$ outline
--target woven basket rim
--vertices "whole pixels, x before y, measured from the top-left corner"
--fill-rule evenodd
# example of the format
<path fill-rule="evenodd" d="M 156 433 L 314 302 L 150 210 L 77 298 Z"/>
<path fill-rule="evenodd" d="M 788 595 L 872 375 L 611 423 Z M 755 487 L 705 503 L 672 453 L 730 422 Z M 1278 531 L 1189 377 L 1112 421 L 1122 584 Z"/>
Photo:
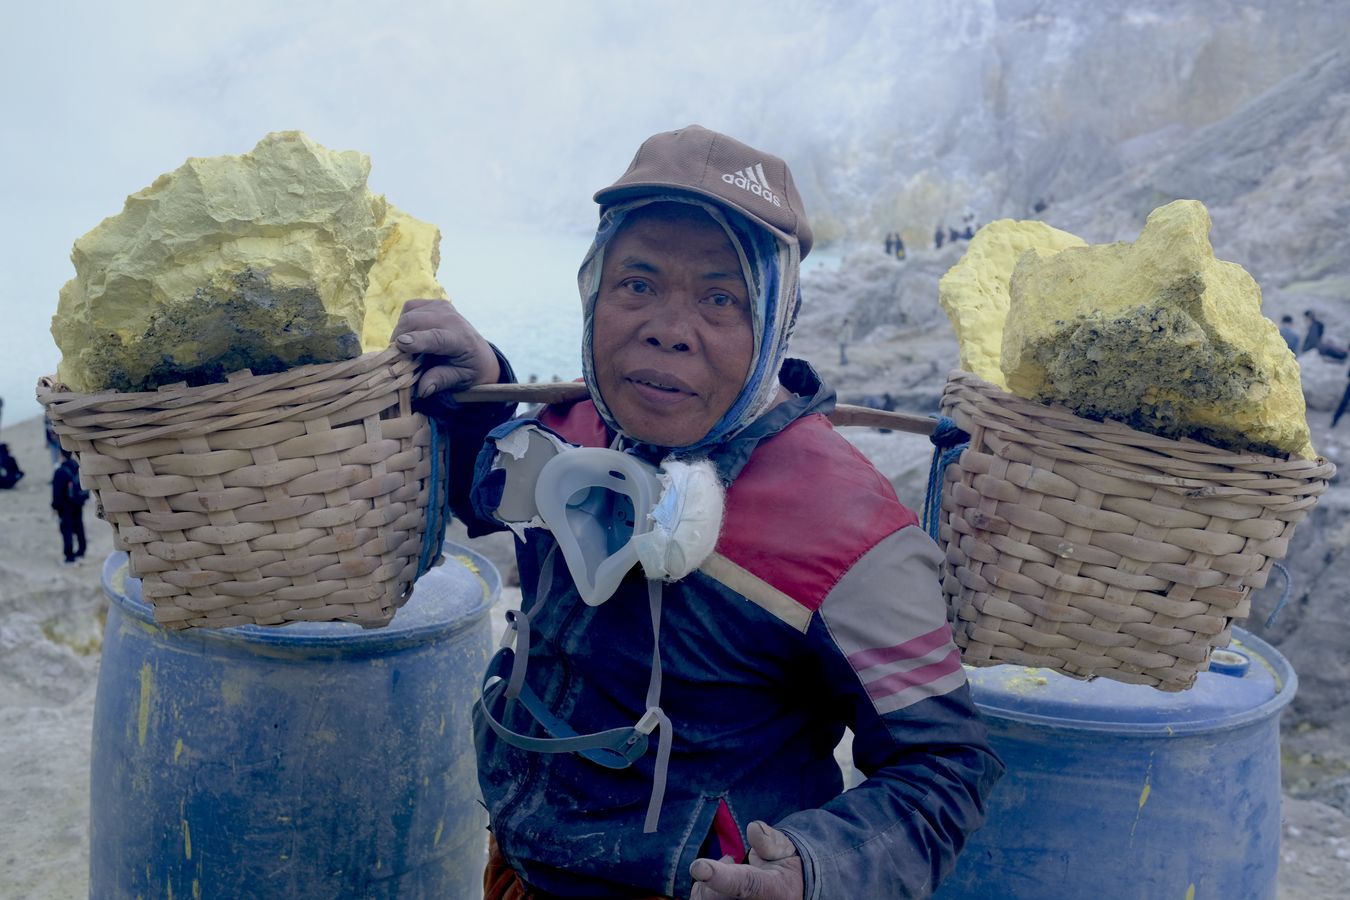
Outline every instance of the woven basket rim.
<path fill-rule="evenodd" d="M 348 359 L 322 363 L 310 363 L 292 367 L 278 372 L 257 375 L 246 369 L 227 373 L 222 381 L 192 386 L 180 382 L 162 386 L 152 391 L 127 392 L 111 390 L 91 392 L 76 392 L 57 380 L 56 374 L 39 377 L 36 389 L 37 401 L 45 407 L 60 403 L 63 409 L 108 408 L 114 411 L 168 408 L 185 398 L 197 401 L 215 399 L 217 395 L 237 394 L 242 391 L 257 391 L 354 374 L 396 361 L 400 357 L 411 360 L 409 356 L 391 345 L 381 350 L 370 351 Z"/>
<path fill-rule="evenodd" d="M 216 427 L 235 429 L 268 424 L 284 419 L 305 420 L 327 417 L 367 397 L 412 385 L 418 375 L 418 359 L 392 347 L 337 362 L 308 364 L 258 376 L 244 369 L 226 376 L 227 380 L 199 386 L 167 385 L 155 391 L 73 393 L 48 375 L 39 381 L 37 396 L 59 434 L 100 434 L 100 439 L 119 447 L 159 438 L 175 437 L 200 427 L 203 418 L 214 419 Z"/>
<path fill-rule="evenodd" d="M 1094 433 L 1115 439 L 1108 444 L 1124 444 L 1157 454 L 1171 461 L 1193 462 L 1201 466 L 1223 466 L 1240 471 L 1257 470 L 1264 474 L 1261 481 L 1274 477 L 1294 478 L 1300 481 L 1330 480 L 1337 467 L 1324 456 L 1308 459 L 1291 454 L 1287 457 L 1229 450 L 1189 438 L 1174 439 L 1146 432 L 1112 419 L 1096 420 L 1083 417 L 1062 404 L 1030 400 L 1014 394 L 966 370 L 954 369 L 949 371 L 947 384 L 959 383 L 1001 402 L 1000 410 L 1011 423 L 1013 419 L 1032 419 L 1062 432 L 1072 430 L 1090 436 Z M 1178 483 L 1183 488 L 1190 485 Z"/>

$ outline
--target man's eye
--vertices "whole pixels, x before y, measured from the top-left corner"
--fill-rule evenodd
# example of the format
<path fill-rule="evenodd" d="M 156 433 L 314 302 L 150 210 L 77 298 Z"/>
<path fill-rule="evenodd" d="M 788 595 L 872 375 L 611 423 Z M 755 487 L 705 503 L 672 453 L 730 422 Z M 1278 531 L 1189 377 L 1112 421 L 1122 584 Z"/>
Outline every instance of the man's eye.
<path fill-rule="evenodd" d="M 720 294 L 714 294 L 709 297 L 709 301 L 714 305 L 720 307 L 727 307 L 735 305 L 737 301 L 732 295 Z"/>
<path fill-rule="evenodd" d="M 638 279 L 632 279 L 627 284 L 628 288 L 633 292 L 639 294 L 645 294 L 650 292 L 651 287 L 648 282 Z"/>

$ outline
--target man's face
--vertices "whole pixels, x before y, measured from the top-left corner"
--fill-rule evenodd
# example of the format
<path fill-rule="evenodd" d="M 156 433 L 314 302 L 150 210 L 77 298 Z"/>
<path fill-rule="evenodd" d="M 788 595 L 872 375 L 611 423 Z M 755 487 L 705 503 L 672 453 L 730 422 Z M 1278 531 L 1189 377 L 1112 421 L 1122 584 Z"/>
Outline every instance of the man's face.
<path fill-rule="evenodd" d="M 722 228 L 700 208 L 676 203 L 660 203 L 632 211 L 605 250 L 593 325 L 594 370 L 600 393 L 623 432 L 638 440 L 664 447 L 686 446 L 702 439 L 731 406 L 748 376 L 753 355 L 753 332 L 749 297 L 736 251 Z"/>

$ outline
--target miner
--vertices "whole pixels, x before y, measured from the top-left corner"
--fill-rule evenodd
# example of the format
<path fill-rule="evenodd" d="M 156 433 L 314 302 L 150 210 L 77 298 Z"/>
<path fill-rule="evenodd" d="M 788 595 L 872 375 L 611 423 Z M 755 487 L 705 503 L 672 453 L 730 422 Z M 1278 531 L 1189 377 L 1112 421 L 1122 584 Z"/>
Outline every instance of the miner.
<path fill-rule="evenodd" d="M 478 773 L 491 831 L 486 897 L 870 898 L 929 895 L 950 870 L 967 837 L 983 823 L 986 794 L 1002 773 L 968 689 L 938 584 L 942 554 L 887 483 L 825 420 L 836 396 L 809 365 L 786 355 L 800 303 L 799 267 L 813 240 L 800 197 L 785 161 L 716 132 L 691 126 L 645 140 L 624 175 L 596 194 L 600 224 L 578 277 L 583 313 L 582 365 L 589 398 L 543 409 L 537 420 L 508 420 L 513 407 L 455 403 L 455 390 L 515 379 L 504 357 L 445 301 L 410 300 L 394 332 L 396 347 L 427 359 L 417 390 L 426 410 L 450 428 L 454 501 L 472 536 L 509 526 L 516 530 L 523 603 L 489 668 L 474 718 Z M 846 790 L 833 751 L 848 727 L 861 783 Z M 607 562 L 642 559 L 604 585 Z"/>

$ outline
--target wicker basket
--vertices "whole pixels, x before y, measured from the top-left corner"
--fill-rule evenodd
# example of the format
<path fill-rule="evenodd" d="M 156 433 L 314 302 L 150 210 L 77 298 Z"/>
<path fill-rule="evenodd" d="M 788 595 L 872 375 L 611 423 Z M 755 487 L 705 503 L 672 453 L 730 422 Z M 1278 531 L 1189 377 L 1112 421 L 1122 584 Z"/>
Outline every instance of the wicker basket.
<path fill-rule="evenodd" d="M 1082 419 L 1064 408 L 1020 399 L 964 371 L 951 374 L 942 399 L 942 412 L 970 436 L 969 447 L 946 470 L 942 485 L 939 538 L 947 559 L 943 583 L 958 645 L 967 664 L 1013 663 L 1047 668 L 1077 677 L 1103 677 L 1170 690 L 1184 690 L 1207 665 L 1211 649 L 1228 644 L 1232 621 L 1248 616 L 1250 590 L 1264 586 L 1272 564 L 1284 556 L 1296 524 L 1310 511 L 1336 469 L 1328 462 L 1235 453 L 1190 440 L 1172 440 L 1136 431 L 1122 424 Z"/>
<path fill-rule="evenodd" d="M 411 389 L 417 374 L 416 362 L 392 349 L 339 363 L 303 366 L 263 376 L 235 372 L 223 383 L 195 387 L 169 386 L 153 392 L 75 394 L 44 378 L 37 393 L 64 445 L 78 456 L 83 484 L 96 496 L 100 515 L 113 525 L 117 549 L 123 549 L 158 622 L 172 628 L 342 620 L 373 627 L 387 623 L 409 595 L 416 576 L 438 556 L 439 545 L 424 553 L 428 514 L 437 522 L 432 494 L 433 438 L 429 420 L 411 410 Z"/>

